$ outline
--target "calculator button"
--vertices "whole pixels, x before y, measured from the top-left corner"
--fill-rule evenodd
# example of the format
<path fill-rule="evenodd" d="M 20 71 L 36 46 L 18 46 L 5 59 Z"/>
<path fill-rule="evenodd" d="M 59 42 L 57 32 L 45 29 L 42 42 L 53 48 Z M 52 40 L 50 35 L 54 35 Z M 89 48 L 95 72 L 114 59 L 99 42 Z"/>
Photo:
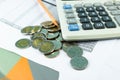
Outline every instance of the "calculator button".
<path fill-rule="evenodd" d="M 72 9 L 72 6 L 68 4 L 66 4 L 62 7 L 65 9 Z"/>
<path fill-rule="evenodd" d="M 82 23 L 82 28 L 85 30 L 89 30 L 93 29 L 92 24 L 90 23 L 84 23 L 83 25 Z"/>
<path fill-rule="evenodd" d="M 94 28 L 97 29 L 103 29 L 104 28 L 104 24 L 101 22 L 96 22 L 98 23 L 94 23 Z"/>
<path fill-rule="evenodd" d="M 86 3 L 85 2 L 84 7 L 92 7 L 94 5 L 90 3 Z"/>
<path fill-rule="evenodd" d="M 75 4 L 74 6 L 75 8 L 82 7 L 82 4 Z"/>
<path fill-rule="evenodd" d="M 95 7 L 100 6 L 102 6 L 102 4 L 100 3 L 94 3 L 94 5 Z"/>
<path fill-rule="evenodd" d="M 120 26 L 120 16 L 115 16 L 116 23 L 117 22 Z"/>
<path fill-rule="evenodd" d="M 82 7 L 78 7 L 77 9 L 76 7 L 76 12 L 81 13 L 81 12 L 85 12 L 84 8 Z"/>
<path fill-rule="evenodd" d="M 110 2 L 105 2 L 104 5 L 107 6 L 113 6 L 114 5 L 113 2 L 112 2 L 108 1 Z"/>
<path fill-rule="evenodd" d="M 85 17 L 87 18 L 80 18 L 80 22 L 82 23 L 86 23 L 90 22 L 89 19 L 90 18 Z"/>
<path fill-rule="evenodd" d="M 95 17 L 98 16 L 96 12 L 90 12 L 87 14 L 91 17 Z"/>
<path fill-rule="evenodd" d="M 72 13 L 74 11 L 71 9 L 65 9 L 65 11 L 64 9 L 65 13 Z"/>
<path fill-rule="evenodd" d="M 114 4 L 118 6 L 120 6 L 120 1 L 115 1 L 115 3 Z"/>
<path fill-rule="evenodd" d="M 93 22 L 100 22 L 101 21 L 99 17 L 92 17 L 91 20 Z"/>
<path fill-rule="evenodd" d="M 75 18 L 75 15 L 72 13 L 68 13 L 67 15 L 66 13 L 66 18 Z"/>
<path fill-rule="evenodd" d="M 95 11 L 94 10 L 94 8 L 92 7 L 88 7 L 87 6 L 86 11 L 91 12 Z"/>
<path fill-rule="evenodd" d="M 111 17 L 107 16 L 103 16 L 102 19 L 104 22 L 112 21 Z"/>
<path fill-rule="evenodd" d="M 109 14 L 105 11 L 100 11 L 99 14 L 101 16 L 107 16 Z"/>
<path fill-rule="evenodd" d="M 116 11 L 111 11 L 111 14 L 114 15 L 120 15 L 120 10 L 114 10 Z"/>
<path fill-rule="evenodd" d="M 84 12 L 80 13 L 79 12 L 78 17 L 82 18 L 80 17 L 87 17 L 87 14 Z"/>
<path fill-rule="evenodd" d="M 68 25 L 69 24 L 74 23 L 72 24 L 77 23 L 77 20 L 74 18 L 70 18 L 68 19 L 67 20 Z"/>
<path fill-rule="evenodd" d="M 95 10 L 100 11 L 104 11 L 105 10 L 103 6 L 99 6 L 95 8 L 97 9 Z"/>
<path fill-rule="evenodd" d="M 119 9 L 120 9 L 120 6 L 116 7 Z"/>
<path fill-rule="evenodd" d="M 78 24 L 69 24 L 68 29 L 71 31 L 78 31 L 79 29 L 79 28 Z"/>
<path fill-rule="evenodd" d="M 106 8 L 109 10 L 115 10 L 119 9 L 115 6 L 110 6 Z"/>
<path fill-rule="evenodd" d="M 115 28 L 116 27 L 115 23 L 111 21 L 112 22 L 106 22 L 105 24 L 107 28 Z"/>

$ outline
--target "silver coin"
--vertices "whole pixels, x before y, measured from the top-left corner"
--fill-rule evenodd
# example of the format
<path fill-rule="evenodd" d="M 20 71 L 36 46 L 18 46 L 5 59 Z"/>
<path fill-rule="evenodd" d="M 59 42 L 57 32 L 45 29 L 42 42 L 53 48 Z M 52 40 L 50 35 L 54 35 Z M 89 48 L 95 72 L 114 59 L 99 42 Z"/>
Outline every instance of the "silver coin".
<path fill-rule="evenodd" d="M 53 42 L 55 46 L 55 50 L 60 50 L 62 48 L 62 44 L 61 41 L 54 40 L 51 42 Z"/>
<path fill-rule="evenodd" d="M 48 33 L 47 36 L 48 41 L 49 40 L 57 38 L 59 36 L 59 32 L 54 32 L 56 33 Z"/>
<path fill-rule="evenodd" d="M 58 51 L 60 50 L 56 51 L 55 51 L 49 54 L 45 55 L 46 57 L 50 58 L 54 58 L 58 56 L 60 52 Z"/>
<path fill-rule="evenodd" d="M 66 52 L 68 56 L 72 58 L 72 57 L 76 56 L 80 56 L 84 53 L 83 52 L 82 48 L 81 48 L 77 46 L 72 46 L 68 47 L 68 48 Z"/>

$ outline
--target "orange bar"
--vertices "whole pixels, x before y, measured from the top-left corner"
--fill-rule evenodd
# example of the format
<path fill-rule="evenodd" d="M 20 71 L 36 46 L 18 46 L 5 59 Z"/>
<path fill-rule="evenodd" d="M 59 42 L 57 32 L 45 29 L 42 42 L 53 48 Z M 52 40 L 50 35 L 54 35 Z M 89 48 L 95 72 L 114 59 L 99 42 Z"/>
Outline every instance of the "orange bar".
<path fill-rule="evenodd" d="M 29 63 L 27 59 L 22 57 L 18 62 L 17 64 L 16 62 L 16 64 L 10 71 L 7 75 L 7 77 L 11 80 L 34 80 L 33 76 L 32 75 L 32 74 Z"/>
<path fill-rule="evenodd" d="M 53 23 L 57 26 L 58 26 L 58 24 L 56 20 L 52 15 L 48 9 L 43 3 L 41 0 L 37 0 L 38 2 L 43 8 L 51 19 Z"/>

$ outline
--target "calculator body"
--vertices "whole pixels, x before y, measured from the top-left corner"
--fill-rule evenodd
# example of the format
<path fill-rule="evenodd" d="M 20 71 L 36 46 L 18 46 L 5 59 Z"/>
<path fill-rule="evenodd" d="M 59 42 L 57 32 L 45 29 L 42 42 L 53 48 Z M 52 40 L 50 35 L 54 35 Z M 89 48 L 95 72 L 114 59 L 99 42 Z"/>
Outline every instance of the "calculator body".
<path fill-rule="evenodd" d="M 64 40 L 93 40 L 104 39 L 115 38 L 119 38 L 120 36 L 120 1 L 101 0 L 100 0 L 56 0 L 57 5 L 57 9 L 60 23 L 62 35 Z"/>

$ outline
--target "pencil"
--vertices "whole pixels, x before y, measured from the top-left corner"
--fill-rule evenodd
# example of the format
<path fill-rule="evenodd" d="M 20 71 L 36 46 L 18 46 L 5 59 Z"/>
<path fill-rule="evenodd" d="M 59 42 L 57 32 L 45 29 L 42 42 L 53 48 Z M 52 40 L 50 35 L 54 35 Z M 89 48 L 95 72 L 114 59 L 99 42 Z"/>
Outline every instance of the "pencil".
<path fill-rule="evenodd" d="M 47 7 L 43 4 L 42 0 L 37 0 L 39 4 L 43 7 L 46 12 L 51 19 L 53 23 L 57 26 L 58 26 L 58 24 L 56 20 L 50 12 Z"/>

